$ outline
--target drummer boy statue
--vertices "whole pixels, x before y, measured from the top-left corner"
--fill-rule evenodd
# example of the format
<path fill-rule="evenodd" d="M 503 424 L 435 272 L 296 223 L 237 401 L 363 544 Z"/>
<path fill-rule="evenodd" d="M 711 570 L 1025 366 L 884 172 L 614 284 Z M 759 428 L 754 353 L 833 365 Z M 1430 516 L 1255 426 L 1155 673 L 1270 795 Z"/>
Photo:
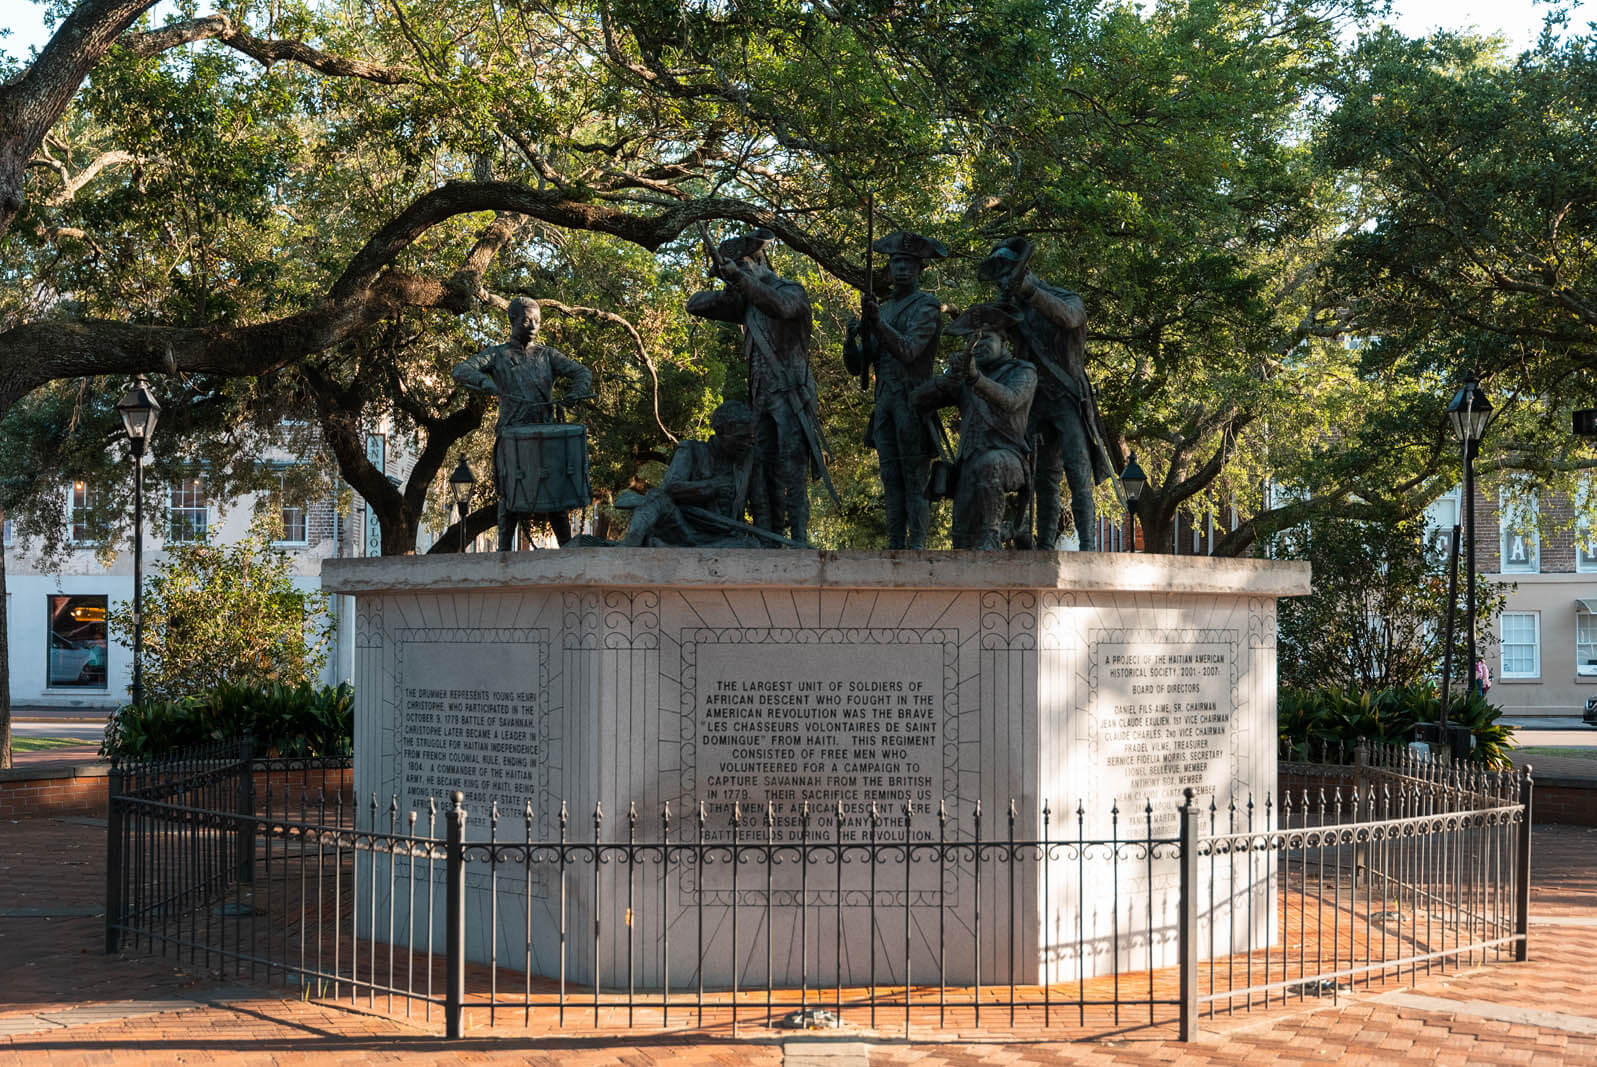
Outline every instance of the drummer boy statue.
<path fill-rule="evenodd" d="M 511 332 L 510 342 L 490 347 L 454 367 L 453 379 L 467 386 L 498 395 L 500 402 L 494 460 L 494 470 L 498 500 L 498 551 L 511 551 L 515 527 L 535 515 L 510 510 L 511 487 L 526 481 L 535 481 L 542 472 L 521 470 L 516 450 L 507 447 L 506 430 L 554 422 L 553 380 L 565 379 L 567 399 L 588 395 L 593 378 L 589 370 L 552 347 L 533 343 L 541 324 L 541 313 L 534 299 L 518 296 L 507 309 Z M 567 512 L 554 512 L 539 516 L 548 522 L 560 545 L 572 537 Z"/>

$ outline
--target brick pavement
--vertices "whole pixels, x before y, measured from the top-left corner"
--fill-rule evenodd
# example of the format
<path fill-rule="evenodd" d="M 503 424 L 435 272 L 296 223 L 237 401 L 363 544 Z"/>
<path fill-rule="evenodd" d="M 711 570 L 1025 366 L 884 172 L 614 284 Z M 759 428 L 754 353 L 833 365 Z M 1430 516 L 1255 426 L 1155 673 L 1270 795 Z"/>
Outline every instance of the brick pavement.
<path fill-rule="evenodd" d="M 1420 973 L 1411 986 L 1397 985 L 1207 1020 L 1200 1041 L 1182 1046 L 1165 1025 L 1121 1030 L 1091 1042 L 1072 1042 L 1036 1028 L 1007 1033 L 918 1029 L 908 1043 L 888 1029 L 790 1037 L 745 1020 L 738 1041 L 721 1025 L 702 1032 L 664 1034 L 546 1029 L 478 1031 L 460 1043 L 443 1041 L 437 1020 L 392 1018 L 367 1010 L 285 998 L 280 989 L 226 988 L 202 969 L 167 960 L 103 954 L 103 829 L 92 820 L 33 819 L 0 824 L 0 1067 L 25 1063 L 293 1063 L 331 1056 L 359 1060 L 471 1063 L 495 1060 L 576 1067 L 605 1064 L 781 1064 L 785 1067 L 1111 1063 L 1236 1064 L 1267 1059 L 1279 1063 L 1597 1063 L 1597 1006 L 1591 1006 L 1591 968 L 1597 957 L 1597 830 L 1574 827 L 1539 828 L 1535 838 L 1531 962 Z"/>

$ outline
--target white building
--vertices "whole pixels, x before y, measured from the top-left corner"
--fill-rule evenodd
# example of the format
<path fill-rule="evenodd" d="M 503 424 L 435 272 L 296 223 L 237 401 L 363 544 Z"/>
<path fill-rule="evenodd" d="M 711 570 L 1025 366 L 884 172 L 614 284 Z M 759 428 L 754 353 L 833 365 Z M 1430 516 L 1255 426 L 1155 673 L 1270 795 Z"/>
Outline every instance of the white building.
<path fill-rule="evenodd" d="M 86 521 L 95 502 L 94 488 L 81 482 L 60 488 L 66 496 L 69 550 L 59 566 L 44 571 L 26 543 L 13 540 L 11 522 L 4 524 L 11 703 L 15 707 L 37 706 L 113 708 L 127 701 L 132 678 L 132 649 L 109 633 L 106 613 L 122 602 L 132 601 L 133 563 L 130 546 L 122 544 L 109 567 L 102 562 L 101 545 L 89 539 Z M 224 545 L 245 537 L 258 504 L 255 496 L 222 501 L 209 498 L 203 474 L 165 486 L 146 480 L 144 569 L 147 582 L 164 560 L 166 546 L 207 536 Z M 305 590 L 320 588 L 321 561 L 331 557 L 380 554 L 380 537 L 375 520 L 357 496 L 352 511 L 340 512 L 333 497 L 294 501 L 279 494 L 269 501 L 279 512 L 284 539 L 276 544 L 290 555 L 295 583 Z M 353 678 L 353 626 L 346 598 L 334 597 L 329 605 L 336 625 L 322 680 L 330 685 Z M 371 434 L 368 454 L 380 463 L 396 450 L 384 434 Z M 424 552 L 431 542 L 424 530 L 417 549 Z M 401 461 L 389 460 L 390 471 Z"/>

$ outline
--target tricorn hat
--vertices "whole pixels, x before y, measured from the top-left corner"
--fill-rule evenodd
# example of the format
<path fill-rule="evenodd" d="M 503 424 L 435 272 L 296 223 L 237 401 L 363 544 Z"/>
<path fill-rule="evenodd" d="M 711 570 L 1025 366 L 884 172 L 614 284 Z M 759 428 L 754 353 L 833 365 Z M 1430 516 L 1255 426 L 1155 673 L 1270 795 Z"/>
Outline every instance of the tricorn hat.
<path fill-rule="evenodd" d="M 719 255 L 724 259 L 735 262 L 754 254 L 775 240 L 775 234 L 764 228 L 757 228 L 749 233 L 722 241 L 717 250 Z"/>
<path fill-rule="evenodd" d="M 710 421 L 713 431 L 720 432 L 734 426 L 752 426 L 754 419 L 752 411 L 746 403 L 733 399 L 724 401 L 711 413 Z"/>
<path fill-rule="evenodd" d="M 1029 243 L 1024 237 L 1010 237 L 1002 242 L 978 265 L 977 272 L 979 278 L 984 281 L 997 281 L 1007 276 L 1014 268 L 1016 263 L 1025 257 L 1030 247 Z"/>
<path fill-rule="evenodd" d="M 999 302 L 990 302 L 972 305 L 944 329 L 950 335 L 963 336 L 974 334 L 984 330 L 996 330 L 1008 334 L 1021 324 L 1021 317 L 1010 304 Z"/>
<path fill-rule="evenodd" d="M 889 234 L 876 241 L 872 247 L 877 252 L 889 255 L 907 255 L 925 261 L 942 259 L 948 255 L 948 249 L 940 242 L 922 235 L 899 230 Z"/>

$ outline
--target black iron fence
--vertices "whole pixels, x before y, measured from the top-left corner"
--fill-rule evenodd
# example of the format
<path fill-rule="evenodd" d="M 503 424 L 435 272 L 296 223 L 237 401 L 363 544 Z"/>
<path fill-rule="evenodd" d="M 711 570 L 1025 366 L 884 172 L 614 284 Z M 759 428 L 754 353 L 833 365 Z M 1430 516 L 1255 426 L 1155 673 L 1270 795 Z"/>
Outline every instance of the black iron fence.
<path fill-rule="evenodd" d="M 186 956 L 191 965 L 297 986 L 302 994 L 442 1019 L 450 1037 L 474 1026 L 568 1025 L 670 1027 L 812 1026 L 840 1020 L 876 1027 L 1072 1026 L 1092 1032 L 1165 1024 L 1190 1038 L 1203 1018 L 1396 981 L 1434 970 L 1526 956 L 1531 776 L 1477 771 L 1385 749 L 1360 749 L 1341 760 L 1282 761 L 1278 794 L 1207 802 L 1192 795 L 1172 814 L 1154 807 L 1026 811 L 1012 802 L 1001 812 L 871 808 L 861 826 L 838 804 L 803 807 L 797 826 L 778 826 L 772 807 L 718 812 L 699 804 L 610 819 L 600 806 L 584 813 L 468 813 L 459 798 L 401 812 L 397 799 L 354 801 L 346 761 L 253 759 L 246 744 L 111 771 L 106 945 Z"/>

